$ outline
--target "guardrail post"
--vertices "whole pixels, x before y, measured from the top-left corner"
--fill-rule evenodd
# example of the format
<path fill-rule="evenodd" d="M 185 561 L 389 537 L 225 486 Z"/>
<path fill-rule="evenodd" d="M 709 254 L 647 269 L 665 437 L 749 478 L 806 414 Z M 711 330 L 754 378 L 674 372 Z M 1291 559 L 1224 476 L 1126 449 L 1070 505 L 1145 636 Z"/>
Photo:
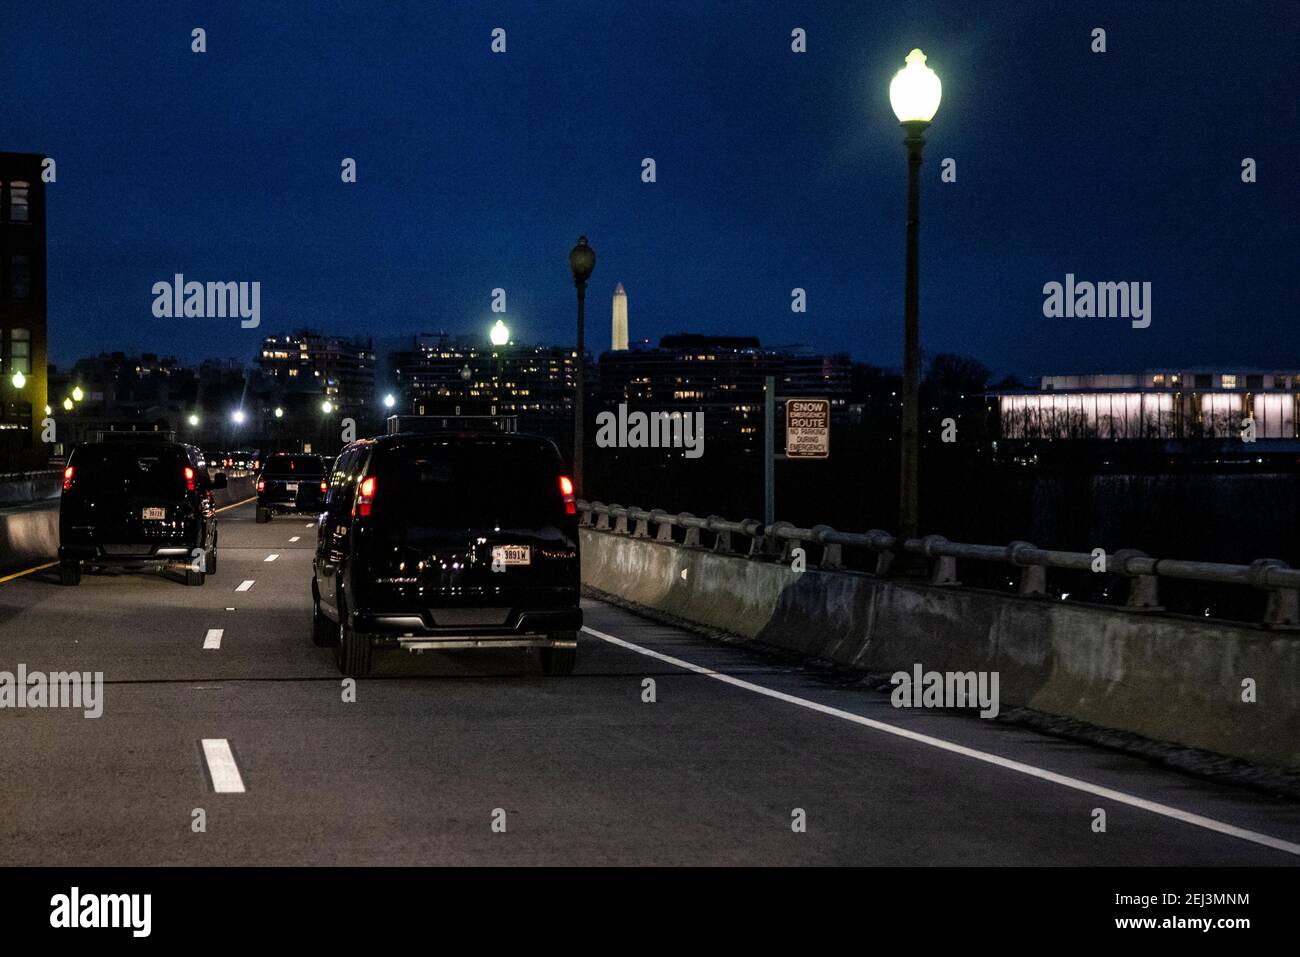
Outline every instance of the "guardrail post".
<path fill-rule="evenodd" d="M 742 520 L 740 524 L 742 532 L 750 539 L 750 545 L 747 555 L 752 558 L 762 556 L 769 545 L 766 541 L 766 528 L 763 523 L 750 519 Z"/>
<path fill-rule="evenodd" d="M 945 537 L 937 535 L 930 535 L 922 539 L 923 553 L 926 557 L 934 559 L 934 564 L 930 580 L 930 584 L 941 585 L 955 585 L 960 584 L 956 575 L 955 557 L 936 554 L 936 548 L 949 542 Z"/>
<path fill-rule="evenodd" d="M 627 510 L 617 505 L 612 505 L 611 510 L 614 514 L 615 519 L 614 534 L 628 534 L 627 515 Z"/>
<path fill-rule="evenodd" d="M 1021 557 L 1024 551 L 1036 549 L 1034 544 L 1024 541 L 1014 541 L 1007 546 L 1007 560 L 1021 568 L 1018 590 L 1019 595 L 1029 597 L 1046 595 L 1046 566 L 1029 563 Z"/>
<path fill-rule="evenodd" d="M 1112 563 L 1112 569 L 1121 575 L 1130 579 L 1130 589 L 1125 608 L 1136 611 L 1163 611 L 1159 603 L 1157 578 L 1153 573 L 1155 562 L 1143 552 L 1133 549 L 1122 549 L 1115 553 Z"/>
<path fill-rule="evenodd" d="M 655 509 L 650 513 L 650 517 L 657 525 L 656 540 L 660 542 L 673 542 L 671 517 L 668 513 L 661 509 Z"/>
<path fill-rule="evenodd" d="M 649 518 L 647 514 L 642 514 L 634 515 L 633 512 L 644 513 L 639 508 L 629 507 L 628 512 L 629 517 L 634 521 L 632 537 L 637 538 L 644 538 L 649 537 Z"/>
<path fill-rule="evenodd" d="M 1249 577 L 1255 587 L 1267 590 L 1266 606 L 1263 624 L 1270 629 L 1283 630 L 1300 630 L 1300 590 L 1284 587 L 1273 587 L 1267 584 L 1267 570 L 1273 568 L 1290 568 L 1286 562 L 1276 559 L 1260 559 L 1251 563 Z"/>
<path fill-rule="evenodd" d="M 841 546 L 837 543 L 829 543 L 824 540 L 827 535 L 835 530 L 829 526 L 825 525 L 817 525 L 812 528 L 815 538 L 822 547 L 822 553 L 819 567 L 828 570 L 839 569 L 843 567 Z"/>
<path fill-rule="evenodd" d="M 693 525 L 684 525 L 684 533 L 682 545 L 686 548 L 700 548 L 700 543 L 699 528 Z M 696 517 L 688 512 L 682 512 L 679 517 L 683 519 L 693 519 Z"/>
<path fill-rule="evenodd" d="M 710 515 L 707 519 L 709 529 L 714 532 L 715 536 L 713 551 L 721 553 L 728 553 L 732 552 L 731 533 L 729 529 L 714 527 L 726 521 L 719 515 Z"/>
<path fill-rule="evenodd" d="M 596 529 L 601 530 L 610 531 L 610 518 L 608 508 L 597 502 L 593 504 L 593 512 L 598 508 L 602 509 L 596 517 Z"/>

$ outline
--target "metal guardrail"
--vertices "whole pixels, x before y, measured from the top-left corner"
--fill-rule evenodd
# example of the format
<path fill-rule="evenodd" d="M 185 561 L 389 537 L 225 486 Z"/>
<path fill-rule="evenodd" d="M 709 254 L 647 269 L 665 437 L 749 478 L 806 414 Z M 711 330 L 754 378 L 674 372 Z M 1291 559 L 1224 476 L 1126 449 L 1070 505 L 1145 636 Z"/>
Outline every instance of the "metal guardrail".
<path fill-rule="evenodd" d="M 650 527 L 655 526 L 654 540 L 675 543 L 688 548 L 702 548 L 701 531 L 713 533 L 712 551 L 739 554 L 732 541 L 735 534 L 749 539 L 747 557 L 791 561 L 794 549 L 813 542 L 822 549 L 818 568 L 843 571 L 843 548 L 861 549 L 876 555 L 875 576 L 888 577 L 901 551 L 929 560 L 928 581 L 936 585 L 957 585 L 956 560 L 1005 563 L 1020 568 L 1018 594 L 1026 597 L 1047 596 L 1046 571 L 1051 568 L 1091 572 L 1096 560 L 1092 553 L 1041 549 L 1029 542 L 1017 541 L 1001 546 L 953 542 L 937 534 L 900 541 L 888 532 L 873 529 L 863 533 L 842 532 L 825 525 L 802 529 L 784 521 L 767 525 L 752 519 L 733 521 L 714 515 L 702 518 L 693 515 L 579 500 L 580 525 L 636 538 L 651 538 Z M 1159 612 L 1158 579 L 1163 578 L 1248 586 L 1267 592 L 1263 625 L 1274 629 L 1300 630 L 1300 571 L 1277 559 L 1260 559 L 1245 565 L 1154 558 L 1131 548 L 1107 555 L 1105 569 L 1129 580 L 1126 610 Z M 674 529 L 684 530 L 680 541 L 674 536 Z"/>

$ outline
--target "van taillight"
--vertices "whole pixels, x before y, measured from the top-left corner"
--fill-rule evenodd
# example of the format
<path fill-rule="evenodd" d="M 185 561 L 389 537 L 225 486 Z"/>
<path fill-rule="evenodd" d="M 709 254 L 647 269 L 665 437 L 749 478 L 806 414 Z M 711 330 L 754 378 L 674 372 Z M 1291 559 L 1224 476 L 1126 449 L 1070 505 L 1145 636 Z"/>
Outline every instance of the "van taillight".
<path fill-rule="evenodd" d="M 70 488 L 74 477 L 74 466 L 69 466 L 65 468 L 63 475 L 63 490 L 67 492 Z"/>
<path fill-rule="evenodd" d="M 319 489 L 322 494 L 326 493 L 327 489 L 327 482 L 323 480 L 319 484 Z"/>
<path fill-rule="evenodd" d="M 355 505 L 355 514 L 361 517 L 366 517 L 370 515 L 376 490 L 376 480 L 375 476 L 369 476 L 360 483 Z"/>
<path fill-rule="evenodd" d="M 183 468 L 183 472 L 186 484 L 186 490 L 191 492 L 196 490 L 195 475 L 195 470 L 191 467 L 187 466 Z"/>
<path fill-rule="evenodd" d="M 574 488 L 572 480 L 567 476 L 561 475 L 559 478 L 559 486 L 564 501 L 566 514 L 572 515 L 576 514 L 576 505 L 574 495 Z"/>
<path fill-rule="evenodd" d="M 265 491 L 265 479 L 259 478 L 256 484 L 256 489 L 259 493 Z"/>

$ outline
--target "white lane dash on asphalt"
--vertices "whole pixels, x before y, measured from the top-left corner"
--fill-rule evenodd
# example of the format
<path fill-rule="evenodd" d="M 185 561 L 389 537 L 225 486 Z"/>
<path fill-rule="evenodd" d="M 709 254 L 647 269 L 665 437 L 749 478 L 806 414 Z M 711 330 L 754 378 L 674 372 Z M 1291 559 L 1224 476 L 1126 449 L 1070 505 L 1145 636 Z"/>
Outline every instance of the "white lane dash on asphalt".
<path fill-rule="evenodd" d="M 244 580 L 234 589 L 238 592 L 244 592 L 250 590 L 253 585 L 255 580 Z"/>
<path fill-rule="evenodd" d="M 222 629 L 209 629 L 205 637 L 203 645 L 203 650 L 216 650 L 220 648 L 224 630 Z"/>
<path fill-rule="evenodd" d="M 279 557 L 278 553 L 272 553 L 265 558 L 263 562 L 273 562 Z"/>
<path fill-rule="evenodd" d="M 290 543 L 296 542 L 300 540 L 300 536 L 292 536 L 289 540 Z"/>
<path fill-rule="evenodd" d="M 214 789 L 218 793 L 245 793 L 245 787 L 227 739 L 202 739 L 202 747 Z"/>
<path fill-rule="evenodd" d="M 1196 826 L 1208 830 L 1300 856 L 1300 844 L 1250 830 L 1048 770 L 869 718 L 762 686 L 673 657 L 584 626 L 583 631 L 609 643 L 736 687 L 935 748 L 960 755 Z"/>

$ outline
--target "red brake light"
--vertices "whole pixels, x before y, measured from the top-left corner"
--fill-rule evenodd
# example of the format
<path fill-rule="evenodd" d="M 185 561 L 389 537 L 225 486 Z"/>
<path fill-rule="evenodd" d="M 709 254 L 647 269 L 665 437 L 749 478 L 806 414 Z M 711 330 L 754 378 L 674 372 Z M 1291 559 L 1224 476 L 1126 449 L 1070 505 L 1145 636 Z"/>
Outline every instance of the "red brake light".
<path fill-rule="evenodd" d="M 256 484 L 256 489 L 259 493 L 265 491 L 265 479 L 259 478 Z"/>
<path fill-rule="evenodd" d="M 559 478 L 559 486 L 565 505 L 565 513 L 571 515 L 576 514 L 576 505 L 574 495 L 574 486 L 570 477 L 562 475 Z"/>
<path fill-rule="evenodd" d="M 196 490 L 195 473 L 193 467 L 185 466 L 183 472 L 186 484 L 186 490 L 191 492 Z"/>
<path fill-rule="evenodd" d="M 326 493 L 327 489 L 327 481 L 322 480 L 319 487 L 321 494 Z"/>
<path fill-rule="evenodd" d="M 376 480 L 375 476 L 369 476 L 360 483 L 355 505 L 355 513 L 362 517 L 370 516 L 376 490 Z"/>
<path fill-rule="evenodd" d="M 62 487 L 65 492 L 70 489 L 74 476 L 75 469 L 72 465 L 65 468 L 63 475 L 63 483 Z"/>

